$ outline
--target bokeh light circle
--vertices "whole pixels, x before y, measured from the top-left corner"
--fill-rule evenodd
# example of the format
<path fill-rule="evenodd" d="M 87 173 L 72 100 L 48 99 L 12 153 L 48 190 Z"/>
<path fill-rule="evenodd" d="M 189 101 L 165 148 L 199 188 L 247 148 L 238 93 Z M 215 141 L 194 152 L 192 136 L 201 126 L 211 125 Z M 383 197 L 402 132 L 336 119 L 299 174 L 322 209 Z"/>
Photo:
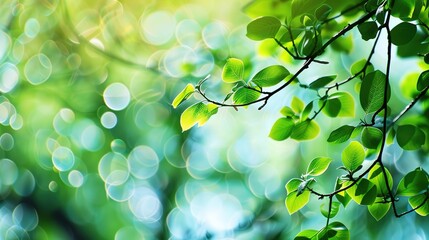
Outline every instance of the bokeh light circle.
<path fill-rule="evenodd" d="M 159 165 L 159 159 L 155 151 L 151 147 L 141 145 L 134 148 L 130 153 L 128 157 L 128 161 L 130 166 L 130 170 L 134 177 L 141 179 L 146 179 L 152 177 L 157 172 Z"/>
<path fill-rule="evenodd" d="M 72 170 L 68 175 L 68 180 L 71 186 L 78 188 L 81 187 L 84 182 L 84 178 L 83 174 L 79 171 L 75 170 Z"/>
<path fill-rule="evenodd" d="M 162 45 L 168 42 L 173 37 L 176 25 L 175 17 L 169 13 L 165 11 L 157 11 L 141 19 L 141 27 L 143 35 L 146 41 L 154 45 Z"/>
<path fill-rule="evenodd" d="M 14 140 L 13 136 L 9 133 L 5 133 L 0 136 L 0 146 L 3 150 L 8 151 L 12 150 L 14 146 L 15 141 Z"/>
<path fill-rule="evenodd" d="M 0 184 L 7 185 L 11 185 L 17 180 L 18 176 L 18 168 L 14 162 L 9 159 L 4 159 L 0 160 Z"/>
<path fill-rule="evenodd" d="M 126 158 L 122 154 L 115 152 L 111 152 L 104 155 L 101 159 L 98 166 L 99 175 L 103 180 L 106 184 L 113 185 L 120 185 L 126 182 L 130 174 L 128 162 Z"/>
<path fill-rule="evenodd" d="M 41 53 L 36 55 L 35 55 L 29 59 L 25 65 L 24 69 L 24 73 L 26 78 L 30 83 L 34 85 L 38 85 L 43 83 L 48 80 L 51 75 L 52 71 L 52 64 L 50 59 L 45 55 Z"/>
<path fill-rule="evenodd" d="M 104 112 L 100 119 L 101 124 L 107 129 L 111 129 L 115 127 L 117 123 L 117 119 L 116 115 L 112 112 Z"/>
<path fill-rule="evenodd" d="M 31 207 L 24 204 L 20 204 L 14 208 L 12 215 L 14 223 L 27 231 L 31 231 L 35 229 L 37 227 L 39 219 L 38 220 L 38 215 L 35 209 Z"/>
<path fill-rule="evenodd" d="M 111 83 L 105 90 L 103 94 L 104 101 L 107 106 L 111 109 L 117 111 L 119 111 L 125 109 L 128 105 L 130 101 L 130 93 L 128 89 L 124 84 L 120 83 Z"/>
<path fill-rule="evenodd" d="M 52 161 L 54 166 L 60 171 L 66 171 L 70 170 L 73 166 L 75 162 L 75 158 L 74 154 L 70 148 L 62 146 L 60 146 L 53 151 L 52 156 Z"/>
<path fill-rule="evenodd" d="M 139 220 L 146 222 L 156 222 L 161 218 L 162 214 L 162 205 L 157 195 L 153 190 L 148 187 L 141 186 L 143 187 L 136 188 L 133 196 L 129 200 L 128 204 L 131 211 Z"/>
<path fill-rule="evenodd" d="M 0 66 L 0 91 L 4 93 L 7 93 L 13 90 L 17 84 L 19 80 L 19 71 L 15 65 L 10 63 L 6 63 Z"/>
<path fill-rule="evenodd" d="M 106 182 L 106 191 L 109 197 L 115 201 L 119 202 L 123 202 L 126 201 L 132 197 L 134 193 L 135 189 L 135 182 L 132 178 L 128 178 L 128 180 L 123 184 L 119 185 L 115 185 L 107 184 Z"/>

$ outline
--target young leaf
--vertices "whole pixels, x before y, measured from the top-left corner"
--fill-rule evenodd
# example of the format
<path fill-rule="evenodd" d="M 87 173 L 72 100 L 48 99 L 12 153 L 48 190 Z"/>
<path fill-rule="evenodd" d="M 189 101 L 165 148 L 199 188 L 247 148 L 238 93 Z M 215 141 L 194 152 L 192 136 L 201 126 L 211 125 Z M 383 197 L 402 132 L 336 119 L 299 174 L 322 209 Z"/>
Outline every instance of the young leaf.
<path fill-rule="evenodd" d="M 298 195 L 298 192 L 296 191 L 292 192 L 287 195 L 286 202 L 286 206 L 289 213 L 290 214 L 292 214 L 296 212 L 302 208 L 309 202 L 310 198 L 310 191 L 307 190 Z"/>
<path fill-rule="evenodd" d="M 370 171 L 368 175 L 368 179 L 374 184 L 376 185 L 377 189 L 377 196 L 381 197 L 389 195 L 388 194 L 388 187 L 387 189 L 385 178 L 383 174 L 383 170 L 379 164 L 376 164 Z M 393 180 L 391 175 L 387 168 L 385 168 L 386 173 L 388 181 L 389 188 L 392 189 L 393 184 Z"/>
<path fill-rule="evenodd" d="M 302 31 L 302 29 L 285 29 L 287 30 L 280 39 L 280 42 L 285 43 L 292 42 L 290 41 L 294 40 L 301 35 Z"/>
<path fill-rule="evenodd" d="M 349 240 L 350 238 L 350 234 L 348 229 L 347 228 L 343 223 L 339 222 L 332 222 L 325 228 L 323 228 L 317 236 L 317 239 L 323 240 L 327 239 L 338 240 Z"/>
<path fill-rule="evenodd" d="M 218 107 L 217 105 L 209 103 L 210 104 L 204 104 L 203 102 L 199 102 L 187 108 L 182 114 L 180 118 L 180 122 L 182 129 L 182 131 L 185 131 L 189 129 L 193 126 L 198 123 L 198 126 L 201 126 L 206 123 L 207 120 L 213 115 L 217 113 Z"/>
<path fill-rule="evenodd" d="M 416 169 L 416 170 L 410 172 L 403 177 L 400 181 L 398 185 L 396 194 L 400 196 L 414 196 L 419 194 L 428 189 L 428 179 L 426 173 L 424 172 L 420 169 Z"/>
<path fill-rule="evenodd" d="M 362 132 L 362 143 L 364 147 L 372 149 L 376 149 L 381 142 L 383 135 L 382 131 L 380 129 L 373 127 L 365 127 Z"/>
<path fill-rule="evenodd" d="M 268 87 L 273 86 L 279 83 L 280 82 L 290 74 L 288 70 L 284 67 L 280 65 L 274 65 L 265 68 L 260 71 L 253 77 L 251 81 L 260 87 Z"/>
<path fill-rule="evenodd" d="M 356 141 L 352 141 L 344 150 L 342 153 L 342 161 L 344 165 L 348 170 L 353 171 L 357 169 L 363 162 L 365 157 L 365 152 L 363 147 L 360 143 Z"/>
<path fill-rule="evenodd" d="M 328 76 L 325 76 L 317 79 L 311 83 L 310 83 L 309 87 L 310 89 L 314 89 L 316 90 L 321 88 L 324 87 L 331 82 L 336 79 L 337 75 L 332 75 Z"/>
<path fill-rule="evenodd" d="M 330 142 L 336 143 L 340 143 L 344 142 L 348 140 L 352 134 L 355 128 L 355 127 L 347 125 L 344 125 L 337 129 L 332 132 L 331 133 L 327 141 Z"/>
<path fill-rule="evenodd" d="M 425 216 L 429 215 L 429 205 L 428 192 L 426 192 L 409 198 L 409 201 L 408 199 L 410 206 L 414 209 L 416 209 L 415 212 L 421 216 Z M 418 209 L 415 208 L 419 207 Z M 422 202 L 426 201 L 425 202 L 425 203 Z"/>
<path fill-rule="evenodd" d="M 413 24 L 408 22 L 402 22 L 397 25 L 391 30 L 391 41 L 393 44 L 398 46 L 406 44 L 410 42 L 414 37 L 416 35 L 417 29 L 416 25 Z"/>
<path fill-rule="evenodd" d="M 287 191 L 287 194 L 291 194 L 290 193 L 298 190 L 298 188 L 303 181 L 302 179 L 298 178 L 291 178 L 293 179 L 289 180 L 285 187 Z"/>
<path fill-rule="evenodd" d="M 424 90 L 428 85 L 429 87 L 429 70 L 425 70 L 427 71 L 422 72 L 419 76 L 417 83 L 417 90 L 420 91 Z M 429 54 L 427 54 L 428 55 L 429 57 Z"/>
<path fill-rule="evenodd" d="M 233 96 L 233 100 L 234 104 L 247 104 L 256 101 L 260 96 L 260 92 L 257 91 L 253 89 L 251 89 L 247 87 L 241 87 L 235 92 Z"/>
<path fill-rule="evenodd" d="M 366 75 L 362 82 L 360 93 L 360 102 L 363 109 L 366 113 L 371 113 L 381 108 L 383 104 L 384 98 L 385 87 L 386 79 L 386 75 L 377 69 L 376 71 L 370 73 Z M 387 101 L 390 97 L 390 87 L 387 92 Z"/>
<path fill-rule="evenodd" d="M 313 108 L 313 102 L 311 102 L 307 104 L 302 112 L 301 117 L 302 120 L 306 120 L 311 112 Z"/>
<path fill-rule="evenodd" d="M 363 70 L 367 61 L 367 59 L 362 59 L 354 63 L 351 67 L 350 71 L 352 75 L 356 75 L 358 73 Z M 373 65 L 370 62 L 369 65 L 367 67 L 366 72 L 372 72 L 374 69 Z"/>
<path fill-rule="evenodd" d="M 382 198 L 377 198 L 375 203 L 372 204 L 368 206 L 368 209 L 371 215 L 378 221 L 384 217 L 387 213 L 389 210 L 391 206 L 391 203 L 378 203 L 376 202 L 381 201 L 384 199 Z"/>
<path fill-rule="evenodd" d="M 328 17 L 332 10 L 332 7 L 326 4 L 324 4 L 320 6 L 320 7 L 316 9 L 315 13 L 316 19 L 320 21 L 324 21 Z"/>
<path fill-rule="evenodd" d="M 191 84 L 187 84 L 185 88 L 176 96 L 172 103 L 173 108 L 177 108 L 180 104 L 190 97 L 195 90 L 194 86 Z"/>
<path fill-rule="evenodd" d="M 295 236 L 294 240 L 311 240 L 316 239 L 316 235 L 317 235 L 319 231 L 310 229 L 308 229 L 300 232 Z"/>
<path fill-rule="evenodd" d="M 291 105 L 292 110 L 296 113 L 301 113 L 303 111 L 304 107 L 305 106 L 303 101 L 297 97 L 294 96 L 292 100 Z"/>
<path fill-rule="evenodd" d="M 293 109 L 287 106 L 286 106 L 284 107 L 280 110 L 280 112 L 281 114 L 286 117 L 291 117 L 295 116 L 295 114 L 294 110 L 291 110 Z"/>
<path fill-rule="evenodd" d="M 309 120 L 307 119 L 295 125 L 291 134 L 291 138 L 300 141 L 309 140 L 314 138 L 317 137 L 320 131 L 320 127 L 318 125 L 315 121 Z"/>
<path fill-rule="evenodd" d="M 419 128 L 413 125 L 402 125 L 398 127 L 396 134 L 397 139 L 399 146 L 406 150 L 415 150 L 420 149 L 423 144 L 425 143 L 426 137 L 424 132 Z"/>
<path fill-rule="evenodd" d="M 376 22 L 374 21 L 367 21 L 369 22 L 365 22 L 359 25 L 358 24 L 358 29 L 361 34 L 363 40 L 367 41 L 376 37 L 378 31 L 378 27 Z"/>
<path fill-rule="evenodd" d="M 231 83 L 237 82 L 243 80 L 244 69 L 244 65 L 242 61 L 242 60 L 235 58 L 229 58 L 223 68 L 222 74 L 222 78 L 224 82 Z"/>
<path fill-rule="evenodd" d="M 361 205 L 369 205 L 373 204 L 377 196 L 377 187 L 370 181 L 368 179 L 362 178 L 359 182 L 348 189 L 346 191 L 355 202 Z"/>
<path fill-rule="evenodd" d="M 310 163 L 307 168 L 307 174 L 311 175 L 312 176 L 318 176 L 322 174 L 327 170 L 329 166 L 332 161 L 332 159 L 325 157 L 317 157 L 319 158 L 314 158 Z"/>
<path fill-rule="evenodd" d="M 339 210 L 340 204 L 339 202 L 332 202 L 331 211 L 329 214 L 329 204 L 328 204 L 325 202 L 320 205 L 320 210 L 322 214 L 323 215 L 328 218 L 332 218 L 336 216 Z"/>
<path fill-rule="evenodd" d="M 269 136 L 270 137 L 275 140 L 280 141 L 287 139 L 290 136 L 295 125 L 293 119 L 289 117 L 283 117 L 285 118 L 281 118 L 276 121 L 271 129 Z"/>
<path fill-rule="evenodd" d="M 251 39 L 256 41 L 263 40 L 269 38 L 274 38 L 279 30 L 281 26 L 281 22 L 277 18 L 269 16 L 265 16 L 256 19 L 251 22 L 247 25 L 247 32 L 246 36 Z"/>
<path fill-rule="evenodd" d="M 328 116 L 331 117 L 354 117 L 355 113 L 354 100 L 351 94 L 347 92 L 336 92 L 328 97 L 326 104 L 322 111 Z M 323 102 L 318 104 L 322 106 Z"/>
<path fill-rule="evenodd" d="M 338 201 L 345 207 L 346 207 L 351 200 L 351 197 L 348 195 L 346 191 L 341 191 L 343 192 L 340 192 L 335 195 Z M 336 184 L 336 188 L 334 189 L 338 190 L 347 186 L 351 183 L 349 182 L 344 182 L 340 183 L 341 180 L 337 178 Z"/>

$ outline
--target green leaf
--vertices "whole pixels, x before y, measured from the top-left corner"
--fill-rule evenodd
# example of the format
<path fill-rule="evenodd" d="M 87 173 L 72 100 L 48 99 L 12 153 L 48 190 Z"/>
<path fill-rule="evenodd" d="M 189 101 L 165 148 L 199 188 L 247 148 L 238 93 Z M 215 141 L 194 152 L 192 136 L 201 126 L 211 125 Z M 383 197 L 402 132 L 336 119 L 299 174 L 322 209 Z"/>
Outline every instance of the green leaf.
<path fill-rule="evenodd" d="M 395 136 L 396 136 L 396 132 L 394 128 L 391 128 L 389 132 L 388 133 L 386 140 L 386 144 L 389 144 L 387 145 L 393 144 Z"/>
<path fill-rule="evenodd" d="M 300 141 L 309 140 L 314 138 L 317 137 L 320 131 L 320 128 L 316 122 L 307 119 L 295 125 L 295 126 L 291 134 L 291 138 Z"/>
<path fill-rule="evenodd" d="M 383 198 L 377 198 L 375 203 L 372 204 L 368 206 L 368 209 L 371 215 L 378 221 L 381 219 L 386 215 L 389 210 L 391 206 L 391 203 L 376 203 L 379 201 L 383 201 Z"/>
<path fill-rule="evenodd" d="M 353 171 L 357 169 L 363 162 L 365 157 L 365 152 L 363 147 L 360 143 L 356 141 L 352 141 L 344 150 L 342 153 L 342 161 L 344 165 L 348 170 Z"/>
<path fill-rule="evenodd" d="M 279 30 L 281 26 L 281 22 L 277 18 L 269 16 L 265 16 L 256 19 L 251 22 L 247 25 L 247 32 L 246 36 L 251 39 L 256 41 L 263 40 L 269 38 L 274 38 Z"/>
<path fill-rule="evenodd" d="M 376 71 L 372 72 L 365 76 L 362 82 L 360 93 L 360 102 L 363 109 L 366 113 L 371 113 L 380 109 L 383 105 L 386 79 L 386 75 L 377 69 Z M 388 88 L 387 93 L 387 101 L 390 97 L 390 88 Z"/>
<path fill-rule="evenodd" d="M 300 36 L 303 31 L 301 30 L 303 29 L 291 29 L 287 28 L 285 33 L 284 33 L 280 39 L 280 42 L 285 43 L 292 42 L 290 41 L 294 40 Z"/>
<path fill-rule="evenodd" d="M 322 41 L 320 38 L 320 36 L 315 36 L 313 32 L 308 30 L 309 31 L 306 31 L 303 39 L 300 43 L 300 49 L 302 49 L 302 54 L 306 56 L 309 56 L 319 49 L 322 45 Z"/>
<path fill-rule="evenodd" d="M 376 22 L 374 21 L 369 21 L 358 25 L 358 29 L 361 34 L 363 40 L 367 41 L 376 37 L 378 31 L 378 27 Z"/>
<path fill-rule="evenodd" d="M 323 157 L 316 157 L 318 158 L 314 158 L 310 163 L 307 168 L 307 174 L 313 176 L 318 176 L 324 173 L 328 168 L 332 160 L 331 158 Z"/>
<path fill-rule="evenodd" d="M 429 215 L 429 203 L 427 195 L 428 195 L 428 192 L 426 192 L 409 198 L 409 201 L 408 199 L 410 206 L 414 209 L 416 209 L 415 212 L 420 215 L 422 216 L 426 216 Z M 419 207 L 418 209 L 415 208 Z M 424 204 L 422 203 L 425 202 Z M 423 206 L 420 206 L 421 205 Z"/>
<path fill-rule="evenodd" d="M 222 75 L 223 82 L 232 83 L 244 80 L 243 79 L 244 69 L 244 65 L 242 61 L 242 60 L 235 58 L 229 58 L 223 68 Z"/>
<path fill-rule="evenodd" d="M 280 141 L 287 139 L 290 136 L 295 125 L 293 119 L 289 117 L 283 117 L 285 118 L 281 118 L 276 121 L 271 129 L 269 136 L 270 137 L 275 140 Z"/>
<path fill-rule="evenodd" d="M 315 17 L 316 15 L 317 20 L 322 21 L 326 20 L 329 15 L 332 11 L 332 7 L 326 4 L 324 4 L 317 8 L 315 12 Z"/>
<path fill-rule="evenodd" d="M 328 142 L 337 143 L 342 143 L 348 140 L 352 134 L 355 129 L 355 127 L 354 126 L 344 125 L 337 129 L 332 132 L 331 133 L 327 140 Z"/>
<path fill-rule="evenodd" d="M 377 149 L 377 148 L 381 142 L 383 137 L 383 134 L 381 130 L 377 128 L 373 127 L 365 127 L 362 132 L 362 143 L 364 147 L 372 149 Z"/>
<path fill-rule="evenodd" d="M 305 104 L 304 106 L 304 102 L 297 97 L 293 97 L 291 104 L 291 107 L 295 113 L 300 113 L 303 111 Z"/>
<path fill-rule="evenodd" d="M 361 205 L 369 205 L 373 204 L 377 196 L 377 187 L 370 181 L 368 179 L 362 178 L 359 182 L 348 189 L 346 191 L 355 202 Z"/>
<path fill-rule="evenodd" d="M 310 229 L 308 229 L 300 232 L 295 236 L 294 240 L 310 240 L 315 239 L 316 236 L 319 231 Z"/>
<path fill-rule="evenodd" d="M 398 127 L 396 134 L 397 140 L 400 147 L 406 150 L 415 150 L 420 149 L 423 144 L 425 143 L 426 137 L 424 132 L 419 128 L 413 125 L 402 125 Z"/>
<path fill-rule="evenodd" d="M 336 79 L 337 75 L 332 75 L 328 76 L 325 76 L 317 79 L 311 83 L 310 83 L 309 87 L 310 89 L 314 89 L 316 90 L 321 88 L 324 87 L 331 82 Z"/>
<path fill-rule="evenodd" d="M 180 122 L 182 129 L 182 131 L 185 131 L 189 129 L 193 126 L 198 123 L 198 127 L 204 125 L 211 116 L 217 113 L 218 107 L 217 105 L 211 103 L 207 104 L 202 103 L 204 102 L 199 102 L 187 108 L 182 114 L 180 118 Z"/>
<path fill-rule="evenodd" d="M 323 215 L 328 218 L 332 218 L 336 216 L 338 212 L 340 207 L 340 203 L 338 202 L 332 202 L 331 211 L 329 215 L 329 203 L 328 203 L 325 202 L 320 205 L 320 210 L 322 214 Z"/>
<path fill-rule="evenodd" d="M 292 192 L 287 195 L 286 202 L 286 206 L 289 213 L 290 214 L 292 214 L 296 212 L 302 208 L 309 202 L 310 198 L 310 191 L 307 190 L 298 195 L 298 192 L 296 191 Z"/>
<path fill-rule="evenodd" d="M 363 70 L 367 61 L 367 59 L 362 59 L 354 63 L 351 67 L 350 71 L 352 75 L 355 75 Z M 372 72 L 374 69 L 373 65 L 370 62 L 365 72 Z"/>
<path fill-rule="evenodd" d="M 346 191 L 342 191 L 338 193 L 335 196 L 340 203 L 345 207 L 346 207 L 351 200 L 351 197 L 348 195 Z M 338 190 L 347 186 L 348 184 L 349 186 L 349 182 L 344 182 L 340 183 L 341 181 L 341 180 L 337 178 L 336 184 L 336 188 L 334 189 Z"/>
<path fill-rule="evenodd" d="M 396 194 L 400 196 L 414 196 L 419 194 L 427 190 L 428 186 L 428 181 L 426 173 L 424 172 L 420 169 L 416 169 L 416 170 L 410 172 L 403 177 L 400 181 L 398 185 Z"/>
<path fill-rule="evenodd" d="M 293 178 L 289 180 L 285 187 L 287 191 L 287 194 L 291 194 L 290 193 L 298 190 L 298 188 L 303 181 L 302 179 L 298 178 Z"/>
<path fill-rule="evenodd" d="M 417 90 L 420 91 L 424 90 L 425 88 L 429 86 L 429 70 L 425 70 L 427 71 L 422 72 L 419 76 L 417 83 Z"/>
<path fill-rule="evenodd" d="M 416 35 L 417 29 L 416 25 L 413 24 L 408 22 L 402 22 L 397 25 L 391 30 L 391 41 L 393 44 L 398 46 L 406 44 L 410 42 L 414 37 Z"/>
<path fill-rule="evenodd" d="M 303 120 L 307 119 L 313 108 L 313 102 L 309 102 L 305 107 L 303 111 L 302 110 L 301 119 Z"/>
<path fill-rule="evenodd" d="M 177 108 L 180 104 L 190 97 L 195 90 L 194 86 L 191 84 L 187 84 L 185 88 L 176 96 L 172 103 L 173 108 Z"/>
<path fill-rule="evenodd" d="M 290 75 L 289 71 L 284 67 L 280 65 L 275 65 L 264 68 L 260 71 L 253 77 L 251 81 L 260 87 L 268 87 L 273 86 L 277 84 L 287 77 L 289 75 Z"/>
<path fill-rule="evenodd" d="M 260 92 L 257 91 L 253 89 L 251 89 L 247 87 L 241 87 L 235 92 L 233 96 L 233 100 L 234 104 L 240 105 L 241 104 L 248 104 L 257 100 L 260 96 Z"/>
<path fill-rule="evenodd" d="M 328 116 L 331 117 L 354 117 L 355 113 L 355 109 L 353 96 L 350 93 L 346 92 L 336 92 L 328 97 L 326 104 L 322 111 Z M 319 102 L 319 105 L 322 106 L 323 102 Z"/>
<path fill-rule="evenodd" d="M 383 170 L 380 165 L 381 164 L 376 164 L 370 171 L 368 175 L 368 179 L 374 184 L 376 185 L 377 189 L 377 196 L 381 197 L 386 196 L 388 196 L 388 190 L 384 175 L 383 174 Z M 393 184 L 393 180 L 391 175 L 387 168 L 384 168 L 386 172 L 386 174 L 388 181 L 389 189 L 392 189 Z"/>
<path fill-rule="evenodd" d="M 396 0 L 394 5 L 393 6 L 392 11 L 392 15 L 401 19 L 410 21 L 411 20 L 416 20 L 418 17 L 420 13 L 422 6 L 422 1 L 420 0 Z"/>
<path fill-rule="evenodd" d="M 349 231 L 345 225 L 343 223 L 339 222 L 331 222 L 327 227 L 322 229 L 319 234 L 318 233 L 317 239 L 322 240 L 330 240 L 328 239 L 337 240 L 348 240 L 350 239 L 350 235 Z"/>
<path fill-rule="evenodd" d="M 293 111 L 290 107 L 286 106 L 284 107 L 280 110 L 280 112 L 281 114 L 286 117 L 291 117 L 295 116 L 295 114 L 294 109 Z"/>

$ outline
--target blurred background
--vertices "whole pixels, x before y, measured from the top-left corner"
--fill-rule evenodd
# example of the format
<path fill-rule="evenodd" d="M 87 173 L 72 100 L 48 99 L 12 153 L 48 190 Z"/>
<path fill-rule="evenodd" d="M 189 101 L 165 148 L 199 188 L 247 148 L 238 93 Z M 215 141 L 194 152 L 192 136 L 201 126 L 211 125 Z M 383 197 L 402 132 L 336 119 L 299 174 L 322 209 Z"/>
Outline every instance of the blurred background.
<path fill-rule="evenodd" d="M 195 83 L 210 74 L 212 78 L 207 83 L 211 97 L 222 98 L 226 90 L 220 80 L 220 73 L 227 57 L 243 58 L 249 73 L 271 64 L 286 64 L 291 71 L 297 68 L 288 57 L 271 43 L 256 43 L 245 38 L 245 26 L 251 20 L 242 10 L 249 0 L 223 0 L 213 1 L 191 0 L 164 1 L 68 0 L 1 0 L 0 8 L 0 239 L 285 239 L 291 239 L 302 229 L 324 227 L 325 221 L 319 210 L 320 201 L 315 198 L 300 212 L 289 217 L 284 204 L 286 194 L 284 186 L 290 178 L 300 176 L 309 161 L 316 156 L 340 156 L 343 145 L 326 145 L 327 130 L 312 142 L 299 144 L 292 140 L 277 142 L 268 137 L 271 126 L 280 115 L 278 111 L 296 95 L 307 101 L 312 98 L 307 93 L 292 89 L 276 96 L 261 112 L 255 106 L 240 110 L 222 109 L 204 126 L 182 133 L 179 123 L 180 114 L 191 102 L 173 110 L 170 103 L 187 83 Z M 427 239 L 429 220 L 412 214 L 398 220 L 391 214 L 377 223 L 364 208 L 351 204 L 336 217 L 351 229 L 352 238 L 371 239 L 394 236 L 398 239 Z M 302 78 L 311 81 L 326 73 L 347 76 L 348 65 L 365 55 L 336 54 L 331 61 L 338 62 L 329 68 L 316 67 Z M 329 191 L 338 172 L 333 166 L 320 180 L 325 191 Z M 334 129 L 340 121 L 321 116 L 322 129 Z M 402 157 L 402 151 L 394 145 L 389 150 L 395 165 Z M 412 169 L 422 163 L 411 160 L 401 167 Z M 406 100 L 398 98 L 398 104 L 406 105 Z"/>

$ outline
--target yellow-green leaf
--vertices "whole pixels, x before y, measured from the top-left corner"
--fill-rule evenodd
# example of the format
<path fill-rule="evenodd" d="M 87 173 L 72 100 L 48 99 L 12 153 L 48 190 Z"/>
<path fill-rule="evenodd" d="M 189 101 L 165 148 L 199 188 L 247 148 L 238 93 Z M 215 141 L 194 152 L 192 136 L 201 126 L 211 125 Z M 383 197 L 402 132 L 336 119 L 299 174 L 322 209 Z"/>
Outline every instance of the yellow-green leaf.
<path fill-rule="evenodd" d="M 360 143 L 356 141 L 352 141 L 344 150 L 342 153 L 342 161 L 344 165 L 348 170 L 353 171 L 357 169 L 363 162 L 365 157 L 365 152 L 363 147 Z"/>
<path fill-rule="evenodd" d="M 296 212 L 302 208 L 309 202 L 310 198 L 310 191 L 307 190 L 298 195 L 298 192 L 296 191 L 289 193 L 286 199 L 286 206 L 289 213 L 290 214 L 292 214 Z"/>
<path fill-rule="evenodd" d="M 242 60 L 235 58 L 229 58 L 223 68 L 222 75 L 222 79 L 223 81 L 228 83 L 232 83 L 243 80 L 244 68 L 244 64 Z"/>
<path fill-rule="evenodd" d="M 182 114 L 180 118 L 180 122 L 182 129 L 182 131 L 185 131 L 189 129 L 197 123 L 199 127 L 200 126 L 204 125 L 209 118 L 213 115 L 217 113 L 218 107 L 217 105 L 211 103 L 207 104 L 202 103 L 204 102 L 199 102 L 187 108 Z"/>
<path fill-rule="evenodd" d="M 185 88 L 176 96 L 172 103 L 173 108 L 177 108 L 181 103 L 190 97 L 195 90 L 194 86 L 191 84 L 187 84 Z"/>

